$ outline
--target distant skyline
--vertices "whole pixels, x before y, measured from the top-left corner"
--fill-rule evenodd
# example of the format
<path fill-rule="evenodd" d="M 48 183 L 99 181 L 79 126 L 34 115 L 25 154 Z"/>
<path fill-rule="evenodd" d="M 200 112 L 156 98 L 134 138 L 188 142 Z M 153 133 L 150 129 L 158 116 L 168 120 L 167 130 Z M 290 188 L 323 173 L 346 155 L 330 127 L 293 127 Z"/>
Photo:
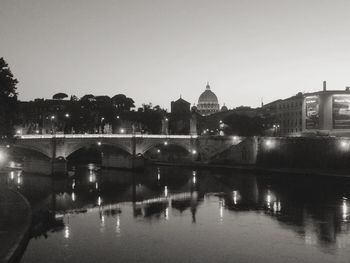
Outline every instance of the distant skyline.
<path fill-rule="evenodd" d="M 330 1 L 314 0 L 249 0 L 243 1 L 225 0 L 127 0 L 123 1 L 111 0 L 76 0 L 72 1 L 52 0 L 1 0 L 0 5 L 0 54 L 9 64 L 14 75 L 19 81 L 18 90 L 20 100 L 31 100 L 35 98 L 49 98 L 58 91 L 80 97 L 86 94 L 113 96 L 122 93 L 134 99 L 137 106 L 150 102 L 170 110 L 170 102 L 181 96 L 192 104 L 196 103 L 208 80 L 222 107 L 224 103 L 230 108 L 243 105 L 257 107 L 263 98 L 264 103 L 294 95 L 299 92 L 312 92 L 322 89 L 322 81 L 326 79 L 328 89 L 343 89 L 350 84 L 350 14 L 350 2 L 337 0 Z"/>

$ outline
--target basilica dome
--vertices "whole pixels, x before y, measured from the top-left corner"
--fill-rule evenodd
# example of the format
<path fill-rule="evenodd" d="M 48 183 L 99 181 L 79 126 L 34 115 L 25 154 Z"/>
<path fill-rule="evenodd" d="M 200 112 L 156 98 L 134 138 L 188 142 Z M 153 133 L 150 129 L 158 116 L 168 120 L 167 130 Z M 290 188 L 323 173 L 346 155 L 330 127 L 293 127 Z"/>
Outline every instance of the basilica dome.
<path fill-rule="evenodd" d="M 200 114 L 203 115 L 210 115 L 210 114 L 218 112 L 220 108 L 219 105 L 217 96 L 210 90 L 210 86 L 209 83 L 207 83 L 205 91 L 201 94 L 198 100 L 198 103 L 197 108 Z"/>
<path fill-rule="evenodd" d="M 198 104 L 205 103 L 214 103 L 218 104 L 218 100 L 216 95 L 210 89 L 209 83 L 208 85 L 207 83 L 206 89 L 200 96 L 198 100 Z"/>

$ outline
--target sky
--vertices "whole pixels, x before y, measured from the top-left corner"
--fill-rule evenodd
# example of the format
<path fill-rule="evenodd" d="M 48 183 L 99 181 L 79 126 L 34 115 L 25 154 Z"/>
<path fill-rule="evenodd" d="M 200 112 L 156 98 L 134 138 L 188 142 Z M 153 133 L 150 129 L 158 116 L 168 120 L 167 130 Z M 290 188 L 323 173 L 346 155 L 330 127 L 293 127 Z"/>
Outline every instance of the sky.
<path fill-rule="evenodd" d="M 343 89 L 350 84 L 350 1 L 334 0 L 211 0 L 48 0 L 0 0 L 0 57 L 4 57 L 18 81 L 18 91 L 20 100 L 31 100 L 35 98 L 51 98 L 57 91 L 80 97 L 86 94 L 113 96 L 122 93 L 134 99 L 137 105 L 148 102 L 170 109 L 170 102 L 181 97 L 192 103 L 197 103 L 199 96 L 204 90 L 208 80 L 212 90 L 218 97 L 220 105 L 224 104 L 230 108 L 245 105 L 255 107 L 260 106 L 262 97 L 265 103 L 294 95 L 299 92 L 312 92 L 322 89 L 322 82 L 326 79 L 328 89 Z"/>

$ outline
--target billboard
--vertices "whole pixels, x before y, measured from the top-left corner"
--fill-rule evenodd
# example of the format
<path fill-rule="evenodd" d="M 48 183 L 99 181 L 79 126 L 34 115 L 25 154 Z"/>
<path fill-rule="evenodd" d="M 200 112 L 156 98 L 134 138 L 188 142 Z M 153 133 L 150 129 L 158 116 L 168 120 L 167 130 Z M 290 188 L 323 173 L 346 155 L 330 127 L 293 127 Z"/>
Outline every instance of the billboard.
<path fill-rule="evenodd" d="M 319 127 L 319 106 L 320 100 L 318 96 L 310 96 L 305 98 L 305 108 L 306 106 L 305 112 L 306 116 L 305 117 L 305 128 L 308 129 L 318 129 Z"/>
<path fill-rule="evenodd" d="M 350 129 L 350 95 L 333 95 L 333 128 L 336 129 Z"/>

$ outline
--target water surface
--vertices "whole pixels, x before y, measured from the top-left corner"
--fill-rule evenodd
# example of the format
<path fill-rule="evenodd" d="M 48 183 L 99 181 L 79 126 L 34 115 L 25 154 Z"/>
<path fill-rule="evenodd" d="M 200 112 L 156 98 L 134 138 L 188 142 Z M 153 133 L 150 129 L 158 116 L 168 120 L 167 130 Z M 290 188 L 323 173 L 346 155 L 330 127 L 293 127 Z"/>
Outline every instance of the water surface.
<path fill-rule="evenodd" d="M 1 183 L 17 188 L 30 200 L 34 213 L 34 225 L 32 237 L 21 262 L 201 262 L 349 262 L 350 252 L 349 212 L 350 180 L 344 179 L 305 177 L 289 177 L 282 175 L 257 175 L 227 170 L 198 170 L 169 167 L 149 167 L 146 171 L 141 173 L 113 170 L 102 170 L 92 164 L 77 170 L 75 176 L 55 180 L 44 176 L 24 174 L 19 171 L 9 172 L 1 175 Z"/>

